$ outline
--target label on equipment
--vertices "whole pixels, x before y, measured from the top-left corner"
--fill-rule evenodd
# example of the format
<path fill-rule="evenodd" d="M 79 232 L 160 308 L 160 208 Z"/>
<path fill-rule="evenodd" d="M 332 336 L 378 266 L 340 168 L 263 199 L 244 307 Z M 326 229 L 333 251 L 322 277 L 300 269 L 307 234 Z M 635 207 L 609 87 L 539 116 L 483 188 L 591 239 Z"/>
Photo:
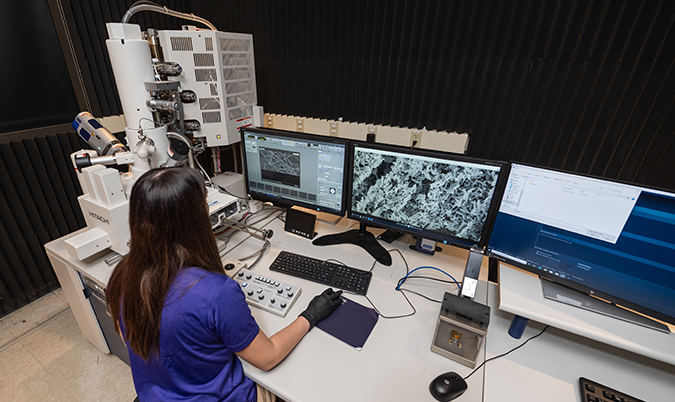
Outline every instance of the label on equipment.
<path fill-rule="evenodd" d="M 244 127 L 252 126 L 253 122 L 253 121 L 252 117 L 248 117 L 244 118 L 236 120 L 236 125 L 237 129 Z"/>
<path fill-rule="evenodd" d="M 464 283 L 462 289 L 462 296 L 473 298 L 475 295 L 478 282 L 476 279 L 470 278 L 464 278 Z"/>

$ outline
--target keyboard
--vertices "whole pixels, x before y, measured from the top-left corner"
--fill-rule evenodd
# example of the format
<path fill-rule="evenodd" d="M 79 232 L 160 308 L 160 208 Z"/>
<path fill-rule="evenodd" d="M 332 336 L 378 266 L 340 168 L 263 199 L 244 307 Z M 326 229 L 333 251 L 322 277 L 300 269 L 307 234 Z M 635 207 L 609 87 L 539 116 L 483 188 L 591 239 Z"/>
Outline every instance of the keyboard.
<path fill-rule="evenodd" d="M 644 402 L 643 400 L 633 397 L 595 382 L 586 378 L 580 377 L 579 382 L 581 390 L 581 402 Z"/>
<path fill-rule="evenodd" d="M 269 270 L 283 273 L 300 278 L 348 291 L 360 295 L 365 295 L 367 291 L 372 275 L 372 273 L 343 265 L 296 254 L 284 251 L 282 251 L 270 266 Z"/>

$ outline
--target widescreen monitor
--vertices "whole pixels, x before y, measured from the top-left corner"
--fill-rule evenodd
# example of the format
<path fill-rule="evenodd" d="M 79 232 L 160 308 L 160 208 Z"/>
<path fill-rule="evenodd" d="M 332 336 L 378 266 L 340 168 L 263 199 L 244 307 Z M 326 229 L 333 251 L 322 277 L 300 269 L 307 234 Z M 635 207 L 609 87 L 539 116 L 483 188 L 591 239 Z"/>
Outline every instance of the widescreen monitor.
<path fill-rule="evenodd" d="M 507 165 L 501 162 L 477 159 L 449 153 L 366 143 L 352 143 L 352 163 L 349 170 L 350 186 L 348 205 L 348 217 L 386 228 L 461 247 L 483 247 L 489 230 L 490 210 L 497 211 L 494 197 L 506 175 L 501 175 Z"/>
<path fill-rule="evenodd" d="M 624 183 L 517 163 L 512 163 L 487 250 L 488 255 L 584 293 L 615 303 L 675 325 L 675 193 Z"/>
<path fill-rule="evenodd" d="M 244 157 L 244 166 L 247 193 L 254 198 L 275 203 L 285 207 L 296 205 L 323 212 L 344 216 L 345 208 L 345 164 L 347 160 L 348 140 L 273 129 L 245 128 L 241 130 L 241 140 Z"/>
<path fill-rule="evenodd" d="M 392 264 L 391 256 L 367 229 L 367 225 L 390 229 L 394 231 L 408 233 L 423 238 L 466 248 L 485 246 L 491 218 L 496 210 L 495 196 L 502 186 L 505 176 L 504 171 L 508 165 L 501 162 L 476 159 L 443 152 L 415 149 L 389 145 L 351 141 L 348 168 L 349 183 L 347 205 L 347 217 L 361 221 L 359 229 L 337 234 L 327 235 L 314 240 L 315 245 L 327 245 L 349 243 L 362 247 L 380 263 L 387 266 Z"/>

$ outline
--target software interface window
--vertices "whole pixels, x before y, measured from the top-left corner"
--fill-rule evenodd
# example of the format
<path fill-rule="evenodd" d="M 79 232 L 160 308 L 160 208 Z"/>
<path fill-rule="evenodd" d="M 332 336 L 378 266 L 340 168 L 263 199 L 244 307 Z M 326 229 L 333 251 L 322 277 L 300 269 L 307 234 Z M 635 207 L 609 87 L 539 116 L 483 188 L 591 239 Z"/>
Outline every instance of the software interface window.
<path fill-rule="evenodd" d="M 354 214 L 372 217 L 405 226 L 409 229 L 417 229 L 468 240 L 479 243 L 499 175 L 500 167 L 400 153 L 368 148 L 356 147 L 354 153 L 351 208 Z"/>
<path fill-rule="evenodd" d="M 675 199 L 672 194 L 646 188 L 514 164 L 509 177 L 492 234 L 489 247 L 491 252 L 558 277 L 670 316 L 675 316 L 675 273 L 671 264 L 675 256 Z"/>
<path fill-rule="evenodd" d="M 313 204 L 336 210 L 341 210 L 343 186 L 342 181 L 346 152 L 346 146 L 342 144 L 279 136 L 271 136 L 251 132 L 244 135 L 244 147 L 246 155 L 249 188 L 254 195 L 255 193 L 295 200 L 302 203 Z"/>

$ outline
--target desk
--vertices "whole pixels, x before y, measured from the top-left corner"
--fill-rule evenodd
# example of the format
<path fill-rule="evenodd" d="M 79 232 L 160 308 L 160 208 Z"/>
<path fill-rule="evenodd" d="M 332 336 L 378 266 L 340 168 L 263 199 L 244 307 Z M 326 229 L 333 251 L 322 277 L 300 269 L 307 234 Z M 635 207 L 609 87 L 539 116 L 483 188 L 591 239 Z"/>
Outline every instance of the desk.
<path fill-rule="evenodd" d="M 534 340 L 521 349 L 508 356 L 488 363 L 486 369 L 485 401 L 515 400 L 520 390 L 529 388 L 532 395 L 546 395 L 546 401 L 580 401 L 577 378 L 585 377 L 647 401 L 675 401 L 675 366 L 667 363 L 675 352 L 675 334 L 665 334 L 543 298 L 539 277 L 501 263 L 500 268 L 500 286 L 497 293 L 490 293 L 490 304 L 493 308 L 487 343 L 488 358 L 516 346 L 529 337 L 537 333 L 547 324 L 551 325 L 544 335 Z M 515 313 L 531 319 L 521 339 L 516 340 L 504 335 Z"/>
<path fill-rule="evenodd" d="M 472 370 L 430 351 L 440 305 L 413 294 L 408 294 L 417 311 L 412 317 L 397 319 L 380 319 L 362 350 L 358 351 L 317 329 L 311 330 L 284 362 L 270 372 L 264 372 L 244 363 L 246 374 L 288 401 L 308 402 L 319 401 L 434 401 L 428 390 L 429 382 L 442 372 L 455 371 L 464 376 L 469 374 Z M 369 270 L 374 260 L 360 248 L 352 245 L 312 246 L 310 240 L 284 232 L 280 221 L 276 220 L 269 225 L 274 231 L 271 248 L 254 270 L 262 274 L 301 286 L 304 290 L 292 310 L 284 319 L 253 308 L 252 313 L 265 333 L 271 335 L 295 319 L 314 296 L 326 288 L 322 285 L 269 271 L 268 267 L 282 249 L 322 259 L 335 258 L 352 267 Z M 405 266 L 399 254 L 392 253 L 393 264 L 390 268 L 377 264 L 374 269 L 368 296 L 384 316 L 404 315 L 411 312 L 411 308 L 400 293 L 393 290 L 398 280 L 405 275 Z M 461 279 L 468 251 L 446 246 L 444 252 L 433 257 L 409 249 L 408 245 L 413 244 L 409 236 L 392 244 L 401 251 L 412 268 L 429 265 L 444 269 L 457 279 Z M 411 280 L 405 285 L 439 301 L 446 290 L 456 291 L 457 286 L 419 280 Z M 465 400 L 482 400 L 482 369 L 468 380 L 469 388 L 465 394 Z M 317 229 L 320 235 L 345 231 L 353 222 L 344 219 L 336 226 L 320 222 Z M 260 245 L 252 240 L 235 248 L 228 256 L 235 258 L 252 254 Z M 487 284 L 484 280 L 478 290 L 478 298 L 485 301 Z M 364 296 L 348 295 L 355 302 L 371 306 Z M 425 274 L 437 277 L 443 276 L 430 271 Z"/>
<path fill-rule="evenodd" d="M 500 267 L 500 301 L 499 308 L 505 311 L 538 321 L 601 342 L 670 364 L 675 366 L 675 333 L 666 334 L 647 328 L 555 301 L 543 298 L 539 276 L 502 263 Z M 671 331 L 675 330 L 671 325 Z"/>
<path fill-rule="evenodd" d="M 310 331 L 286 360 L 269 372 L 264 372 L 244 363 L 245 373 L 289 402 L 340 401 L 435 401 L 428 392 L 429 382 L 442 372 L 455 371 L 464 377 L 473 370 L 429 351 L 440 306 L 410 292 L 408 296 L 418 312 L 411 317 L 389 320 L 380 318 L 362 351 L 357 351 L 317 329 Z M 650 401 L 669 400 L 675 393 L 675 367 L 660 363 L 558 330 L 550 329 L 545 334 L 506 357 L 490 362 L 467 381 L 470 388 L 456 401 L 528 401 L 543 396 L 545 400 L 562 401 L 579 401 L 577 378 L 584 376 Z M 301 286 L 302 294 L 285 319 L 252 307 L 252 312 L 264 332 L 271 335 L 295 319 L 313 297 L 325 288 L 321 285 L 269 271 L 267 267 L 282 249 L 322 259 L 334 258 L 354 267 L 369 270 L 373 260 L 362 249 L 351 245 L 315 247 L 309 240 L 284 232 L 282 222 L 276 219 L 259 222 L 274 230 L 271 247 L 253 271 Z M 534 323 L 528 327 L 522 340 L 509 338 L 507 331 L 512 314 L 498 310 L 498 287 L 486 282 L 487 271 L 485 258 L 476 300 L 491 305 L 491 320 L 485 345 L 478 362 L 507 351 L 544 327 Z M 392 267 L 375 266 L 368 296 L 385 317 L 410 313 L 410 306 L 394 287 L 399 278 L 405 274 L 405 264 L 398 253 L 392 253 Z M 408 235 L 390 246 L 401 250 L 411 269 L 420 266 L 433 266 L 443 269 L 460 281 L 468 254 L 466 250 L 443 245 L 443 252 L 432 257 L 409 249 L 412 239 Z M 63 238 L 46 245 L 50 257 L 65 260 L 77 270 L 89 276 L 96 276 L 102 284 L 106 284 L 113 267 L 103 266 L 102 258 L 85 264 L 64 256 Z M 225 257 L 241 258 L 261 248 L 259 241 L 240 232 L 232 235 Z M 409 280 L 405 286 L 439 301 L 445 291 L 454 291 L 457 287 L 424 280 Z M 354 222 L 344 219 L 335 226 L 319 221 L 317 230 L 321 235 L 346 231 Z M 352 300 L 370 306 L 365 297 L 349 295 Z M 443 278 L 442 274 L 429 270 L 425 275 Z"/>

